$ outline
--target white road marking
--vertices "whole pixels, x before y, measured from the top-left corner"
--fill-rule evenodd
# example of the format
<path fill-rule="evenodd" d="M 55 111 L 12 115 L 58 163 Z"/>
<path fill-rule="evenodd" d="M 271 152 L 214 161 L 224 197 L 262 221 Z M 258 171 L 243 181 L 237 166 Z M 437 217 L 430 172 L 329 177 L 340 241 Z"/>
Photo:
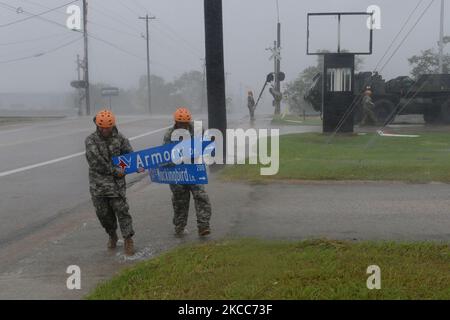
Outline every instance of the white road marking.
<path fill-rule="evenodd" d="M 55 159 L 39 163 L 8 171 L 2 172 L 0 172 L 0 177 L 3 177 L 22 172 L 31 170 L 37 168 L 46 166 L 67 160 L 85 155 L 85 152 L 81 152 L 69 155 Z M 171 127 L 166 127 L 156 130 L 152 131 L 133 137 L 132 137 L 128 140 L 132 141 L 151 135 L 168 129 Z"/>
<path fill-rule="evenodd" d="M 130 141 L 133 141 L 150 135 L 156 133 L 167 130 L 173 126 L 168 126 L 154 131 L 149 132 L 133 137 L 129 138 Z"/>
<path fill-rule="evenodd" d="M 19 131 L 29 131 L 33 132 L 37 128 L 45 127 L 47 129 L 57 129 L 62 123 L 71 122 L 71 120 L 66 120 L 55 124 L 51 123 L 49 128 L 49 124 L 34 124 L 33 126 L 25 127 L 8 132 L 8 131 L 0 131 L 2 137 L 5 137 L 5 133 L 9 133 Z M 26 143 L 30 143 L 36 141 L 42 141 L 47 139 L 51 139 L 55 138 L 55 134 L 44 136 L 40 136 L 32 139 L 22 140 L 11 142 L 11 138 L 8 138 L 7 143 L 0 143 L 0 147 L 6 147 L 13 146 Z M 91 126 L 80 129 L 77 129 L 63 133 L 58 133 L 58 137 L 67 136 L 84 132 L 88 132 L 92 130 Z M 142 119 L 137 119 L 139 120 L 133 119 L 135 120 L 124 121 L 119 123 L 119 126 L 132 123 L 142 121 Z"/>

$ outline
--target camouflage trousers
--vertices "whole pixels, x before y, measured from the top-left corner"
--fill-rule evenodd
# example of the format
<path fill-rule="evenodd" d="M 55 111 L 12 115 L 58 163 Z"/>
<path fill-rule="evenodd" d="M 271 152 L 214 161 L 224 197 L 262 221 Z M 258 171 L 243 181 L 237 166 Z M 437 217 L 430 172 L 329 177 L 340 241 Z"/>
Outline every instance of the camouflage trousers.
<path fill-rule="evenodd" d="M 134 231 L 132 225 L 132 218 L 129 212 L 129 206 L 127 202 L 126 198 L 118 197 L 114 197 L 110 198 L 106 197 L 92 197 L 93 204 L 96 210 L 96 214 L 102 226 L 109 235 L 113 235 L 117 229 L 117 220 L 119 223 L 120 227 L 123 238 L 128 238 L 134 236 Z"/>
<path fill-rule="evenodd" d="M 172 196 L 172 200 L 174 211 L 174 215 L 173 222 L 176 228 L 184 228 L 187 224 L 190 200 L 190 195 L 192 192 L 197 216 L 197 224 L 199 229 L 209 228 L 209 224 L 211 216 L 211 210 L 212 212 L 210 201 L 203 185 L 170 185 L 170 188 L 173 194 Z"/>
<path fill-rule="evenodd" d="M 249 107 L 250 119 L 251 120 L 255 120 L 255 108 L 253 107 Z"/>
<path fill-rule="evenodd" d="M 365 106 L 363 106 L 363 116 L 361 122 L 362 125 L 374 125 L 377 123 L 377 119 L 375 114 L 373 110 L 369 107 Z"/>

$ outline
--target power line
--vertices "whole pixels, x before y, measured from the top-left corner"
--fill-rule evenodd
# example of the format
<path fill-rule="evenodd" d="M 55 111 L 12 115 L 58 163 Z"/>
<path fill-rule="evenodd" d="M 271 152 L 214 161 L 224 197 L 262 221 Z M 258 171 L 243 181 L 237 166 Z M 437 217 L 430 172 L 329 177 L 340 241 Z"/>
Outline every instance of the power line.
<path fill-rule="evenodd" d="M 111 42 L 101 38 L 97 36 L 92 35 L 92 33 L 88 33 L 88 37 L 89 37 L 95 40 L 103 43 L 108 45 L 109 46 L 114 48 L 123 53 L 133 57 L 141 61 L 146 61 L 145 57 L 140 56 L 122 48 L 115 44 Z M 168 70 L 179 72 L 183 70 L 178 70 L 172 67 L 154 60 L 150 60 L 150 64 L 153 65 L 157 65 L 162 67 Z"/>
<path fill-rule="evenodd" d="M 94 25 L 101 28 L 116 32 L 117 33 L 121 33 L 121 34 L 141 40 L 142 40 L 142 37 L 136 34 L 131 33 L 112 27 L 94 22 L 90 21 L 90 24 Z"/>
<path fill-rule="evenodd" d="M 69 5 L 73 3 L 80 1 L 78 0 L 73 0 L 73 1 L 57 7 L 49 9 L 49 10 L 42 12 L 38 14 L 32 14 L 29 16 L 25 18 L 21 19 L 8 23 L 1 25 L 0 26 L 1 27 L 5 27 L 13 25 L 19 23 L 29 20 L 33 18 L 37 18 L 41 17 L 41 16 Z M 2 2 L 0 2 L 0 4 L 11 8 L 12 7 L 7 4 Z M 17 12 L 17 7 L 16 10 Z"/>
<path fill-rule="evenodd" d="M 425 8 L 424 12 L 421 14 L 419 18 L 410 30 L 402 40 L 390 57 L 383 66 L 380 70 L 385 70 L 384 69 L 393 57 L 396 54 L 403 44 L 407 39 L 424 16 L 435 1 L 436 0 L 431 0 L 429 5 Z"/>
<path fill-rule="evenodd" d="M 131 52 L 122 48 L 115 44 L 107 40 L 105 40 L 99 37 L 92 34 L 93 33 L 88 33 L 88 37 L 89 37 L 93 39 L 106 44 L 124 53 L 134 57 L 140 60 L 144 60 L 145 61 L 146 59 Z"/>
<path fill-rule="evenodd" d="M 171 40 L 178 50 L 182 49 L 181 44 L 182 43 L 178 40 L 168 32 L 166 30 L 162 29 L 155 24 L 151 25 L 160 32 L 156 34 L 164 34 L 164 38 L 161 39 L 165 40 Z M 184 46 L 184 50 L 185 52 L 190 54 L 194 57 L 198 59 L 200 58 L 201 60 L 202 55 L 188 46 Z"/>
<path fill-rule="evenodd" d="M 105 16 L 105 17 L 109 17 L 127 27 L 131 30 L 131 29 L 136 30 L 141 34 L 141 30 L 126 22 L 122 19 L 119 19 L 113 15 L 117 14 L 112 11 L 102 7 L 101 9 L 90 5 L 90 8 L 96 12 Z M 166 37 L 161 39 L 162 41 L 167 39 L 173 41 L 173 43 L 176 47 L 176 49 L 180 50 L 180 41 L 175 38 L 172 34 L 156 25 L 152 25 L 152 27 L 155 27 L 160 33 L 164 33 Z M 117 29 L 96 23 L 90 21 L 91 24 L 96 25 L 103 28 L 113 30 L 119 33 L 143 40 L 145 40 L 144 36 L 140 36 Z M 192 54 L 193 57 L 198 58 L 202 55 L 199 55 L 197 50 L 193 50 L 191 46 L 184 46 L 186 53 Z M 175 47 L 165 44 L 168 49 L 173 50 Z M 157 42 L 164 45 L 164 42 L 161 43 L 158 40 Z"/>
<path fill-rule="evenodd" d="M 416 6 L 410 14 L 407 19 L 404 23 L 402 27 L 397 34 L 393 39 L 389 46 L 382 57 L 378 62 L 375 68 L 375 70 L 377 70 L 380 64 L 387 55 L 400 35 L 406 27 L 412 17 L 421 4 L 424 0 L 419 0 Z"/>
<path fill-rule="evenodd" d="M 111 18 L 126 26 L 131 29 L 136 30 L 140 33 L 142 32 L 133 26 L 125 22 L 125 20 L 116 18 L 111 10 L 108 12 L 111 14 L 107 14 L 108 11 L 103 8 L 101 9 L 95 7 L 89 6 L 98 13 Z M 151 25 L 159 31 L 159 33 L 164 33 L 166 37 L 160 39 L 163 40 L 167 39 L 172 41 L 177 46 L 176 49 L 180 49 L 180 41 L 176 39 L 173 35 L 164 29 L 161 28 L 156 25 Z M 104 28 L 108 28 L 117 32 L 125 34 L 132 37 L 145 40 L 144 36 L 140 36 L 126 32 L 122 30 L 116 29 L 106 26 L 95 23 L 91 21 L 90 24 L 97 25 Z M 191 46 L 184 46 L 186 52 L 192 54 L 194 58 L 199 58 L 198 50 L 193 50 Z M 174 46 L 169 46 L 166 44 L 167 47 L 172 50 L 174 49 Z M 164 44 L 163 42 L 159 44 Z"/>
<path fill-rule="evenodd" d="M 0 46 L 7 46 L 21 44 L 32 42 L 33 42 L 46 39 L 55 38 L 63 35 L 65 36 L 67 35 L 64 31 L 64 33 L 55 34 L 41 37 L 24 40 L 11 42 L 5 43 L 0 43 Z"/>
<path fill-rule="evenodd" d="M 181 40 L 185 45 L 187 49 L 188 48 L 194 52 L 197 56 L 199 58 L 203 57 L 204 55 L 197 47 L 197 46 L 193 44 L 182 36 L 170 26 L 164 22 L 161 18 L 158 18 L 157 22 L 161 24 L 166 30 L 156 27 L 159 30 L 166 33 L 166 35 L 167 35 L 179 45 Z M 145 11 L 152 13 L 148 8 L 141 4 L 138 0 L 133 0 L 135 1 L 131 1 L 131 2 L 140 7 Z M 178 40 L 174 39 L 178 37 Z M 122 1 L 121 4 L 123 4 Z"/>
<path fill-rule="evenodd" d="M 119 19 L 113 15 L 107 14 L 103 11 L 108 11 L 104 8 L 100 9 L 98 9 L 91 4 L 90 3 L 89 8 L 92 10 L 101 14 L 110 19 L 116 20 L 117 21 L 123 25 L 135 31 L 136 31 L 140 32 L 141 31 L 128 24 L 123 20 Z M 109 26 L 101 24 L 100 23 L 89 20 L 89 23 L 93 25 L 119 33 L 140 39 L 142 38 L 136 34 L 134 34 Z M 21 0 L 31 3 L 35 5 L 46 9 L 50 9 L 50 8 L 44 5 L 28 0 Z M 66 16 L 66 12 L 56 11 L 58 13 L 64 16 Z"/>
<path fill-rule="evenodd" d="M 135 1 L 130 1 L 132 2 L 137 6 L 139 7 L 139 10 L 148 11 L 148 9 L 137 0 L 133 0 Z"/>
<path fill-rule="evenodd" d="M 41 52 L 31 55 L 19 58 L 18 58 L 7 60 L 0 61 L 1 64 L 3 64 L 20 61 L 36 58 L 52 53 L 68 46 L 82 39 L 82 37 L 79 37 L 75 39 L 56 47 L 46 51 Z"/>
<path fill-rule="evenodd" d="M 101 38 L 90 33 L 88 33 L 88 36 L 95 40 L 102 42 L 118 50 L 135 57 L 139 59 L 144 59 L 140 57 L 124 49 L 123 49 L 116 45 L 108 41 Z M 34 14 L 24 11 L 24 12 L 28 14 L 32 14 L 33 16 L 43 20 L 61 27 L 67 28 L 66 26 L 55 21 L 38 16 Z M 0 5 L 6 5 L 9 9 L 13 9 L 16 10 L 12 7 L 1 2 L 0 1 Z M 79 33 L 81 31 L 75 30 Z"/>
<path fill-rule="evenodd" d="M 119 1 L 119 3 L 133 14 L 139 16 L 140 14 L 139 12 L 135 11 L 128 6 L 126 5 L 125 4 L 123 0 L 121 1 Z"/>
<path fill-rule="evenodd" d="M 183 43 L 186 52 L 190 51 L 190 53 L 194 54 L 194 57 L 199 58 L 203 56 L 198 49 L 194 46 L 187 40 L 177 33 L 163 22 L 159 19 L 156 21 L 162 24 L 165 28 L 160 27 L 156 24 L 152 24 L 152 27 L 156 28 L 160 33 L 164 33 L 166 37 L 165 39 L 170 39 L 175 45 L 176 43 L 178 50 Z M 127 23 L 123 19 L 119 19 L 116 17 L 111 16 L 115 14 L 112 10 L 106 10 L 106 8 L 102 8 L 102 12 L 98 9 L 94 10 L 100 13 L 110 17 L 126 26 L 131 29 L 136 30 L 140 33 L 142 32 L 135 27 Z M 121 1 L 121 5 L 128 9 L 131 13 L 139 15 L 139 12 L 135 11 Z M 149 12 L 148 8 L 144 7 L 143 5 L 139 4 L 139 5 L 144 11 Z M 135 37 L 139 37 L 131 34 L 127 34 L 129 35 Z M 105 14 L 105 12 L 109 12 L 111 14 Z M 138 4 L 133 2 L 135 5 Z M 122 31 L 125 35 L 126 33 Z"/>
<path fill-rule="evenodd" d="M 160 19 L 158 19 L 158 22 L 166 28 L 168 32 L 170 32 L 176 37 L 183 42 L 201 57 L 204 55 L 200 53 L 201 51 L 192 44 L 186 39 L 180 35 L 171 27 L 165 23 Z"/>
<path fill-rule="evenodd" d="M 113 13 L 113 12 L 103 7 L 100 9 L 98 9 L 91 4 L 89 4 L 89 8 L 94 11 L 110 19 L 116 20 L 116 21 L 129 28 L 134 30 L 132 31 L 136 31 L 140 32 L 140 30 L 133 26 L 129 24 L 128 24 L 123 20 L 116 17 L 117 13 Z M 117 29 L 89 20 L 89 24 L 96 25 L 101 27 L 110 29 L 114 31 L 122 33 L 133 36 L 138 37 L 137 35 L 131 34 L 119 29 Z M 50 9 L 49 7 L 33 1 L 29 0 L 21 0 L 31 3 L 35 5 L 46 9 Z M 66 16 L 66 12 L 56 11 L 58 13 L 62 15 Z M 110 14 L 109 14 L 105 12 L 110 12 Z"/>
<path fill-rule="evenodd" d="M 136 26 L 132 25 L 128 23 L 124 20 L 117 17 L 119 14 L 115 13 L 114 12 L 103 7 L 103 5 L 101 9 L 96 7 L 93 7 L 91 3 L 90 8 L 92 9 L 96 12 L 116 21 L 120 23 L 125 26 L 131 30 L 132 28 L 132 30 L 140 33 L 141 32 L 139 28 Z"/>
<path fill-rule="evenodd" d="M 81 32 L 78 30 L 72 30 L 67 28 L 67 26 L 57 22 L 43 17 L 27 11 L 22 9 L 22 13 L 29 14 L 27 15 L 32 15 L 37 18 L 44 21 L 58 26 L 70 31 Z M 1 2 L 0 1 L 0 6 L 14 12 L 17 12 L 17 8 L 14 7 Z"/>
<path fill-rule="evenodd" d="M 88 37 L 89 37 L 99 42 L 101 42 L 123 53 L 133 57 L 141 61 L 145 61 L 146 59 L 125 49 L 124 49 L 117 45 L 111 42 L 91 33 L 87 33 Z M 24 13 L 32 15 L 41 20 L 63 28 L 66 30 L 73 31 L 81 33 L 81 31 L 77 30 L 72 30 L 68 29 L 65 25 L 57 22 L 50 19 L 45 18 L 41 16 L 36 16 L 36 14 L 23 10 L 23 14 Z M 153 60 L 150 63 L 154 65 L 158 65 L 166 69 L 178 72 L 181 71 L 169 66 Z M 4 62 L 5 63 L 9 61 L 17 61 L 34 58 L 42 54 L 37 54 L 35 55 L 29 56 L 21 58 L 9 60 Z M 0 6 L 2 6 L 7 9 L 16 12 L 16 8 L 12 6 L 0 2 Z M 66 44 L 68 45 L 72 43 Z"/>

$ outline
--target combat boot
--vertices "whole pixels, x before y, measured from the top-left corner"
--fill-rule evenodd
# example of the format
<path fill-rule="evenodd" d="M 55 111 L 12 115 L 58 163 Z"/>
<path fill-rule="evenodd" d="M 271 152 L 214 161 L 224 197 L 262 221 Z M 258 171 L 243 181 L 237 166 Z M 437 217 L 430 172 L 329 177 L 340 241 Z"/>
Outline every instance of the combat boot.
<path fill-rule="evenodd" d="M 180 238 L 185 236 L 189 234 L 189 231 L 183 227 L 177 227 L 179 226 L 175 227 L 175 236 Z"/>
<path fill-rule="evenodd" d="M 108 249 L 115 249 L 117 247 L 118 237 L 116 232 L 114 232 L 114 233 L 110 235 L 109 240 L 107 245 Z"/>
<path fill-rule="evenodd" d="M 134 243 L 133 239 L 131 237 L 124 239 L 124 251 L 125 255 L 130 256 L 134 255 L 135 254 Z"/>
<path fill-rule="evenodd" d="M 206 227 L 208 228 L 199 228 L 199 229 L 198 233 L 200 237 L 204 237 L 210 235 L 211 233 L 211 232 L 210 228 Z"/>

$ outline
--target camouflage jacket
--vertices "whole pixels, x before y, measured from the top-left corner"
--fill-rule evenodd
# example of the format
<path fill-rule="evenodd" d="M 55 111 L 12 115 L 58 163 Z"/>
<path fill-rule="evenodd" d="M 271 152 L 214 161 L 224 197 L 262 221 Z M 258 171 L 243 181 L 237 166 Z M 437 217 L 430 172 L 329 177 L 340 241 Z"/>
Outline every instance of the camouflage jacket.
<path fill-rule="evenodd" d="M 119 178 L 120 169 L 113 166 L 112 161 L 113 157 L 133 152 L 133 150 L 127 138 L 126 138 L 114 128 L 111 138 L 103 138 L 98 130 L 85 139 L 87 161 L 89 165 L 89 178 L 91 195 L 97 197 L 125 197 L 126 191 L 126 181 L 124 177 Z"/>
<path fill-rule="evenodd" d="M 362 104 L 364 108 L 372 109 L 374 106 L 374 104 L 371 97 L 366 95 L 364 95 L 362 100 Z"/>

